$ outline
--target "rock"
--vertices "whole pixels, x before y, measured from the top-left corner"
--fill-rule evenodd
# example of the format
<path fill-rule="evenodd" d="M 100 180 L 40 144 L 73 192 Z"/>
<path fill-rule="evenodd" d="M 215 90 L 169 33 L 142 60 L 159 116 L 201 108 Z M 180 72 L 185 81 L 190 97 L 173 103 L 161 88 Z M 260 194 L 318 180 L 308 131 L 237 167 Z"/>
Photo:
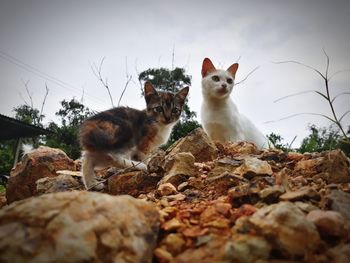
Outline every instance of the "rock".
<path fill-rule="evenodd" d="M 0 197 L 0 209 L 5 206 L 6 206 L 7 202 L 5 194 L 6 193 L 2 194 L 1 192 Z"/>
<path fill-rule="evenodd" d="M 306 160 L 302 160 L 297 163 L 294 170 L 295 174 L 303 175 L 305 177 L 312 177 L 316 175 L 327 181 L 327 183 L 350 183 L 350 177 L 349 160 L 341 150 L 334 150 L 332 151 L 327 151 L 317 154 L 314 158 Z"/>
<path fill-rule="evenodd" d="M 177 188 L 178 191 L 182 191 L 186 190 L 189 186 L 189 183 L 188 182 L 184 182 L 180 184 L 179 184 Z"/>
<path fill-rule="evenodd" d="M 166 152 L 163 150 L 159 149 L 158 151 L 153 154 L 152 155 L 148 163 L 148 172 L 151 173 L 155 173 L 161 176 L 164 174 L 164 163 L 166 155 Z"/>
<path fill-rule="evenodd" d="M 15 201 L 24 199 L 38 194 L 36 190 L 36 181 L 41 178 L 50 177 L 56 177 L 57 175 L 56 171 L 63 170 L 75 170 L 75 164 L 62 150 L 41 146 L 40 147 L 24 155 L 21 162 L 17 164 L 15 168 L 11 172 L 10 177 L 8 181 L 6 194 L 7 202 L 11 203 Z"/>
<path fill-rule="evenodd" d="M 233 207 L 239 207 L 243 204 L 254 204 L 259 201 L 258 193 L 253 191 L 252 190 L 249 185 L 250 184 L 242 184 L 244 185 L 237 186 L 230 189 L 227 193 L 228 198 Z"/>
<path fill-rule="evenodd" d="M 197 262 L 204 263 L 225 262 L 235 262 L 230 260 L 229 256 L 228 258 L 229 251 L 227 251 L 225 246 L 227 242 L 227 237 L 212 236 L 211 240 L 203 245 L 197 248 L 191 248 L 186 250 L 182 253 L 175 257 L 172 263 L 180 263 Z"/>
<path fill-rule="evenodd" d="M 283 201 L 288 201 L 307 200 L 311 199 L 316 200 L 320 200 L 320 196 L 318 192 L 312 188 L 308 186 L 304 187 L 303 187 L 295 191 L 289 191 L 283 194 L 278 198 Z"/>
<path fill-rule="evenodd" d="M 84 189 L 83 184 L 78 181 L 71 176 L 66 174 L 64 175 L 59 175 L 56 177 L 48 177 L 42 178 L 36 181 L 36 190 L 37 194 L 41 194 L 59 192 L 70 191 L 75 190 Z"/>
<path fill-rule="evenodd" d="M 173 259 L 173 257 L 170 252 L 169 252 L 164 248 L 157 248 L 154 250 L 154 254 L 156 258 L 157 258 L 159 263 L 168 263 L 172 261 Z"/>
<path fill-rule="evenodd" d="M 325 196 L 325 202 L 327 206 L 330 209 L 338 212 L 343 215 L 342 216 L 348 220 L 350 220 L 350 194 L 339 190 L 332 190 L 330 193 Z"/>
<path fill-rule="evenodd" d="M 173 195 L 178 193 L 175 187 L 175 186 L 170 183 L 165 183 L 160 185 L 159 185 L 157 190 L 157 194 L 160 196 L 164 196 Z"/>
<path fill-rule="evenodd" d="M 271 247 L 267 241 L 260 237 L 244 235 L 238 235 L 231 239 L 231 238 L 220 237 L 215 235 L 211 235 L 209 240 L 208 240 L 201 246 L 195 249 L 189 249 L 177 256 L 170 262 L 179 263 L 197 262 L 206 263 L 220 262 L 224 263 L 228 262 L 249 263 L 258 262 L 258 260 L 268 259 Z"/>
<path fill-rule="evenodd" d="M 314 223 L 317 227 L 319 231 L 322 236 L 334 236 L 338 237 L 343 236 L 345 232 L 344 229 L 345 220 L 344 218 L 340 213 L 333 211 L 313 210 L 307 215 L 306 219 Z"/>
<path fill-rule="evenodd" d="M 160 227 L 166 231 L 170 231 L 175 230 L 181 227 L 183 227 L 183 225 L 177 218 L 173 218 L 162 225 L 162 226 Z"/>
<path fill-rule="evenodd" d="M 249 218 L 249 222 L 257 228 L 257 230 L 265 236 L 272 242 L 274 247 L 287 253 L 292 256 L 303 256 L 316 250 L 321 242 L 320 237 L 314 224 L 306 220 L 302 211 L 290 202 L 281 202 L 280 203 L 261 208 Z"/>
<path fill-rule="evenodd" d="M 114 195 L 118 195 L 127 194 L 136 197 L 142 194 L 146 194 L 153 190 L 155 190 L 159 181 L 161 177 L 156 174 L 149 175 L 144 171 L 134 171 L 121 174 L 117 174 L 108 178 L 108 193 Z"/>
<path fill-rule="evenodd" d="M 184 239 L 182 235 L 178 233 L 171 233 L 163 239 L 160 243 L 160 247 L 164 247 L 165 250 L 169 252 L 172 256 L 176 256 L 177 255 L 184 250 L 186 241 Z"/>
<path fill-rule="evenodd" d="M 220 143 L 217 143 L 217 146 L 219 146 L 221 152 L 225 155 L 231 156 L 240 155 L 246 155 L 250 154 L 252 155 L 256 155 L 260 154 L 260 151 L 255 144 L 251 143 L 253 142 L 239 141 L 241 142 L 227 142 L 221 146 Z"/>
<path fill-rule="evenodd" d="M 348 244 L 341 244 L 327 251 L 327 253 L 331 258 L 332 260 L 328 262 L 337 263 L 345 263 L 350 262 L 350 243 L 346 243 Z"/>
<path fill-rule="evenodd" d="M 264 201 L 268 203 L 273 203 L 277 202 L 280 196 L 285 193 L 285 190 L 283 186 L 277 185 L 273 185 L 275 186 L 265 188 L 259 192 L 259 197 Z"/>
<path fill-rule="evenodd" d="M 149 203 L 126 196 L 115 197 L 105 194 L 83 191 L 68 192 L 48 194 L 20 201 L 0 210 L 0 262 L 32 263 L 49 262 L 128 262 L 152 262 L 152 254 L 156 243 L 159 224 L 159 215 L 155 207 Z"/>
<path fill-rule="evenodd" d="M 182 182 L 186 181 L 188 177 L 195 175 L 195 168 L 194 164 L 195 160 L 194 156 L 190 153 L 186 152 L 182 152 L 172 155 L 168 155 L 165 160 L 164 164 L 165 176 L 160 180 L 159 184 L 170 183 L 176 187 L 182 183 Z"/>
<path fill-rule="evenodd" d="M 212 168 L 208 174 L 208 179 L 210 178 L 214 178 L 223 174 L 224 173 L 231 173 L 231 174 L 235 173 L 236 169 L 244 162 L 241 160 L 234 160 L 236 159 L 225 157 L 227 158 L 222 158 L 218 160 L 216 160 L 213 164 L 214 167 Z"/>
<path fill-rule="evenodd" d="M 266 175 L 271 176 L 273 172 L 272 171 L 271 167 L 268 163 L 267 161 L 262 161 L 257 158 L 248 156 L 244 157 L 244 161 L 242 165 L 241 166 L 237 168 L 235 172 L 241 175 L 245 178 L 250 179 L 256 176 L 264 176 Z"/>
<path fill-rule="evenodd" d="M 186 152 L 190 152 L 195 158 L 196 162 L 204 162 L 214 160 L 217 156 L 217 148 L 209 138 L 202 128 L 198 128 L 193 130 L 190 134 L 174 143 L 167 151 L 168 154 L 173 155 L 177 153 Z"/>
<path fill-rule="evenodd" d="M 226 248 L 231 259 L 232 260 L 227 262 L 250 263 L 257 262 L 257 260 L 268 260 L 270 252 L 272 248 L 270 244 L 263 238 L 258 236 L 246 235 L 237 235 L 233 237 L 233 241 L 226 244 Z"/>

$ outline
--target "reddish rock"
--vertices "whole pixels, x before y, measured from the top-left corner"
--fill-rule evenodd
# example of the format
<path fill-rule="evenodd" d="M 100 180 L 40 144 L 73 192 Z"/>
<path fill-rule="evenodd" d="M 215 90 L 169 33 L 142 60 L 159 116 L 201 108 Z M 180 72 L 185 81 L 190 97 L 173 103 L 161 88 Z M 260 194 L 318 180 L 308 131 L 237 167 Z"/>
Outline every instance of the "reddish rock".
<path fill-rule="evenodd" d="M 150 175 L 144 171 L 134 171 L 121 174 L 117 174 L 112 176 L 108 178 L 108 193 L 114 195 L 120 195 L 127 194 L 136 197 L 142 194 L 146 194 L 157 188 L 157 185 L 161 177 L 155 174 Z"/>
<path fill-rule="evenodd" d="M 194 164 L 195 160 L 194 156 L 188 152 L 183 152 L 172 155 L 170 153 L 165 159 L 163 166 L 165 172 L 165 176 L 160 180 L 159 184 L 170 183 L 176 187 L 185 181 L 191 176 L 195 175 L 195 168 Z"/>
<path fill-rule="evenodd" d="M 99 193 L 83 191 L 73 191 L 60 193 L 48 194 L 16 202 L 0 210 L 0 262 L 8 263 L 70 262 L 74 263 L 93 262 L 143 262 L 148 263 L 152 262 L 153 253 L 156 243 L 159 226 L 159 215 L 154 205 L 147 202 L 135 199 L 129 196 L 113 196 Z"/>
<path fill-rule="evenodd" d="M 48 177 L 42 178 L 36 181 L 36 190 L 38 194 L 52 193 L 76 190 L 81 190 L 85 189 L 82 183 L 78 181 L 78 180 L 67 174 L 59 174 L 58 176 L 54 177 Z"/>
<path fill-rule="evenodd" d="M 188 135 L 175 143 L 167 150 L 167 153 L 173 155 L 177 153 L 186 152 L 190 152 L 195 158 L 196 162 L 202 162 L 214 160 L 217 156 L 217 148 L 209 138 L 202 128 L 197 128 Z"/>
<path fill-rule="evenodd" d="M 56 171 L 63 170 L 75 170 L 75 163 L 61 150 L 43 146 L 40 147 L 30 152 L 23 157 L 21 162 L 17 164 L 15 168 L 11 172 L 10 177 L 8 181 L 6 194 L 7 202 L 11 203 L 15 201 L 24 199 L 38 194 L 36 188 L 36 181 L 41 178 L 58 176 L 57 175 Z"/>
<path fill-rule="evenodd" d="M 255 228 L 272 242 L 275 248 L 285 252 L 292 256 L 301 255 L 306 255 L 315 251 L 319 246 L 321 242 L 320 237 L 314 224 L 306 220 L 305 216 L 301 210 L 291 203 L 287 202 L 280 202 L 280 203 L 261 208 L 249 218 L 249 222 L 255 226 Z"/>
<path fill-rule="evenodd" d="M 332 151 L 327 151 L 320 153 L 316 154 L 314 158 L 299 161 L 296 165 L 294 171 L 295 175 L 302 175 L 305 177 L 312 177 L 316 176 L 321 178 L 327 181 L 327 183 L 350 183 L 350 177 L 349 160 L 341 150 L 334 150 Z"/>
<path fill-rule="evenodd" d="M 313 210 L 307 215 L 306 219 L 314 223 L 317 227 L 320 233 L 324 236 L 338 236 L 336 237 L 343 236 L 345 233 L 345 220 L 343 216 L 339 213 L 334 211 Z"/>

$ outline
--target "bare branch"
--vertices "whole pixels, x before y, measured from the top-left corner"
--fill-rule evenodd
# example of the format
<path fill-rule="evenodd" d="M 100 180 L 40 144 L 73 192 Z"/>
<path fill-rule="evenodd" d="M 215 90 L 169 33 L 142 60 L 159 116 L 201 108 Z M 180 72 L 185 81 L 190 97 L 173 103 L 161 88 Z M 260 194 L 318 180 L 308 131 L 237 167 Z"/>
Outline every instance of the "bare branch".
<path fill-rule="evenodd" d="M 350 69 L 343 69 L 345 70 L 341 70 L 337 71 L 331 75 L 328 79 L 329 81 L 335 76 L 341 73 L 350 71 Z"/>
<path fill-rule="evenodd" d="M 41 118 L 41 117 L 43 113 L 44 106 L 46 102 L 46 101 L 49 91 L 47 84 L 46 82 L 45 85 L 46 93 L 45 93 L 43 101 L 41 107 L 39 118 Z"/>
<path fill-rule="evenodd" d="M 283 118 L 276 120 L 264 122 L 265 124 L 272 123 L 288 119 L 298 116 L 304 115 L 308 115 L 321 116 L 327 119 L 336 124 L 337 124 L 337 122 L 331 118 L 323 114 L 313 113 L 296 113 L 298 114 L 293 114 Z"/>
<path fill-rule="evenodd" d="M 26 91 L 27 94 L 30 100 L 30 106 L 33 110 L 34 108 L 33 102 L 32 95 L 29 90 L 29 86 L 28 83 L 29 85 L 29 81 L 28 79 L 25 83 L 22 79 L 22 81 L 25 87 Z"/>
<path fill-rule="evenodd" d="M 172 56 L 172 70 L 174 70 L 174 64 L 175 50 L 175 45 L 173 45 Z"/>
<path fill-rule="evenodd" d="M 313 67 L 312 67 L 300 62 L 292 60 L 287 61 L 273 62 L 271 63 L 278 64 L 283 64 L 292 63 L 296 64 L 301 65 L 314 71 L 320 75 L 323 79 L 327 79 L 326 78 L 320 71 Z"/>
<path fill-rule="evenodd" d="M 255 68 L 250 72 L 246 75 L 247 76 L 233 85 L 236 86 L 240 84 L 244 83 L 244 81 L 246 81 L 250 75 L 251 75 L 258 69 L 259 69 L 260 66 L 258 66 Z"/>
<path fill-rule="evenodd" d="M 113 107 L 114 107 L 113 98 L 111 94 L 110 89 L 109 87 L 107 78 L 104 80 L 102 76 L 102 68 L 105 58 L 106 57 L 103 57 L 98 68 L 95 63 L 91 65 L 90 64 L 93 73 L 100 82 L 107 90 L 112 106 Z"/>
<path fill-rule="evenodd" d="M 19 94 L 20 98 L 24 101 L 25 105 L 30 106 L 28 102 L 25 100 L 21 92 L 19 92 Z"/>
<path fill-rule="evenodd" d="M 83 86 L 82 91 L 82 95 L 80 101 L 81 105 L 82 103 L 83 105 L 84 101 L 85 90 Z"/>
<path fill-rule="evenodd" d="M 288 95 L 282 97 L 274 101 L 273 102 L 275 103 L 281 101 L 290 97 L 292 97 L 308 93 L 312 93 L 316 91 L 314 90 L 306 90 L 308 91 L 304 91 L 296 93 L 295 93 Z"/>
<path fill-rule="evenodd" d="M 339 119 L 339 122 L 341 122 L 344 117 L 348 114 L 350 113 L 350 110 L 346 111 Z"/>
<path fill-rule="evenodd" d="M 350 92 L 343 92 L 338 94 L 330 101 L 333 103 L 335 99 L 343 95 L 349 95 L 350 93 Z"/>
<path fill-rule="evenodd" d="M 120 103 L 123 96 L 129 84 L 132 79 L 132 76 L 130 75 L 126 82 L 123 90 L 119 99 L 118 104 L 118 108 L 120 105 Z"/>
<path fill-rule="evenodd" d="M 329 66 L 330 59 L 324 48 L 322 49 L 326 57 L 327 61 L 326 65 L 325 78 L 328 79 L 329 67 Z"/>
<path fill-rule="evenodd" d="M 288 151 L 290 151 L 290 150 L 292 146 L 292 145 L 296 139 L 298 137 L 296 136 L 295 135 L 293 139 L 288 146 Z"/>
<path fill-rule="evenodd" d="M 143 88 L 142 81 L 139 79 L 140 73 L 137 66 L 137 58 L 135 61 L 135 70 L 138 77 L 139 87 L 140 85 L 141 94 L 143 94 Z"/>

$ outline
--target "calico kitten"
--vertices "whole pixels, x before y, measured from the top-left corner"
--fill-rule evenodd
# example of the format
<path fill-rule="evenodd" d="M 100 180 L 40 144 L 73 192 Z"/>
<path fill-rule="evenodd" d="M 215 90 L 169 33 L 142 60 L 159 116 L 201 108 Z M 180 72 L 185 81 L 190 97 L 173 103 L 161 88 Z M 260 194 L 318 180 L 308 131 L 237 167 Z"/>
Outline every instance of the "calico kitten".
<path fill-rule="evenodd" d="M 208 135 L 213 140 L 217 140 L 221 142 L 232 141 L 249 141 L 255 143 L 260 148 L 264 148 L 268 147 L 268 141 L 265 137 L 256 127 L 252 122 L 239 112 L 236 106 L 230 97 L 234 84 L 235 77 L 238 67 L 238 63 L 233 64 L 226 70 L 216 69 L 210 59 L 205 58 L 202 65 L 202 88 L 203 100 L 201 110 L 201 121 L 204 129 Z"/>
<path fill-rule="evenodd" d="M 152 150 L 167 142 L 173 127 L 180 117 L 185 100 L 190 87 L 185 87 L 176 93 L 156 91 L 150 82 L 146 82 L 144 88 L 144 94 L 147 107 L 143 110 L 139 110 L 127 107 L 117 107 L 97 114 L 89 118 L 83 122 L 80 128 L 80 144 L 83 151 L 82 171 L 83 179 L 86 188 L 89 189 L 95 185 L 96 190 L 103 188 L 103 184 L 98 184 L 94 174 L 94 167 L 106 167 L 111 166 L 120 168 L 133 167 L 142 170 L 147 170 L 146 164 L 142 162 Z"/>

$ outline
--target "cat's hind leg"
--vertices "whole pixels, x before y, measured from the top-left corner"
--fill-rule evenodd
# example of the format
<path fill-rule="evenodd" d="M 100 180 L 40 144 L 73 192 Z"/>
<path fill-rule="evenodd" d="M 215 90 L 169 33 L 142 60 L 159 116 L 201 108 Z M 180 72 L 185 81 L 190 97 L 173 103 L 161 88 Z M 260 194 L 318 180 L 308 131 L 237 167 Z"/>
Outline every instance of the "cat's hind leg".
<path fill-rule="evenodd" d="M 103 182 L 99 182 L 96 178 L 95 176 L 94 169 L 97 163 L 96 162 L 96 156 L 92 153 L 88 152 L 84 152 L 83 155 L 82 165 L 81 172 L 83 180 L 84 185 L 87 190 L 93 189 L 98 191 L 103 190 L 105 186 Z"/>

